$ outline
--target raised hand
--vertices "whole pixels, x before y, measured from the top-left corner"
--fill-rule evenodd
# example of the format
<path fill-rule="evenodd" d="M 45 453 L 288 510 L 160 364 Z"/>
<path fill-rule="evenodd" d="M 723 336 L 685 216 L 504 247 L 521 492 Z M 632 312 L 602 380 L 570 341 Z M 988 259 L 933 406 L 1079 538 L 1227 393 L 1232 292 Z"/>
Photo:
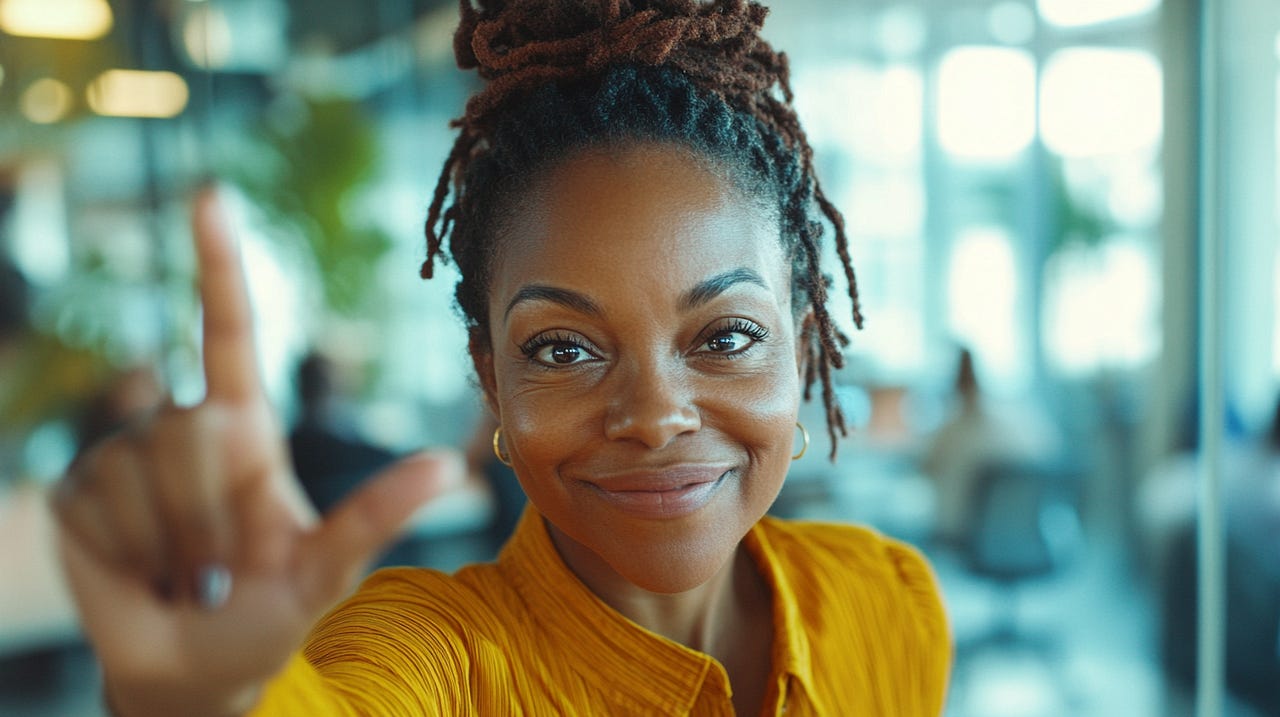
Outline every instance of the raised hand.
<path fill-rule="evenodd" d="M 108 700 L 119 716 L 241 714 L 251 707 L 263 684 L 282 667 L 316 619 L 346 592 L 376 551 L 396 535 L 405 519 L 462 473 L 460 460 L 451 453 L 419 454 L 386 469 L 322 519 L 312 514 L 290 466 L 280 426 L 261 388 L 252 335 L 252 315 L 236 248 L 228 235 L 213 191 L 197 196 L 193 227 L 200 266 L 206 398 L 194 408 L 168 407 L 92 448 L 73 466 L 54 494 L 64 564 L 86 633 L 102 662 Z"/>

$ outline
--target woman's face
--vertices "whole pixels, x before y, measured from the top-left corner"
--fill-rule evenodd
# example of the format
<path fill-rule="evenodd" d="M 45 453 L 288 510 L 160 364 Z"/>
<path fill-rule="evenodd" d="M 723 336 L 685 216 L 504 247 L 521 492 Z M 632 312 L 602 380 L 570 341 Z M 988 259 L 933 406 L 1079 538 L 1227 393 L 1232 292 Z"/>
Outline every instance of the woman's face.
<path fill-rule="evenodd" d="M 562 164 L 530 191 L 506 223 L 490 286 L 491 355 L 477 357 L 482 382 L 501 422 L 505 447 L 528 497 L 551 524 L 552 533 L 574 570 L 610 570 L 643 589 L 667 593 L 688 590 L 708 580 L 729 559 L 744 534 L 764 514 L 781 487 L 792 453 L 799 394 L 796 328 L 791 309 L 790 264 L 780 245 L 777 220 L 683 150 L 661 145 L 644 145 L 612 153 L 587 152 Z"/>

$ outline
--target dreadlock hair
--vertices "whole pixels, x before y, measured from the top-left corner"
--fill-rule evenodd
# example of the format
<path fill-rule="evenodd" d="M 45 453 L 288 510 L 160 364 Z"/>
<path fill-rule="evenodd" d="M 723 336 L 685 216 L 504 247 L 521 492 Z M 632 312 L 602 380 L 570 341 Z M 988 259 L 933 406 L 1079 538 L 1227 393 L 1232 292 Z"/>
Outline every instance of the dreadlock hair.
<path fill-rule="evenodd" d="M 464 115 L 450 124 L 460 131 L 438 179 L 425 226 L 427 254 L 420 274 L 429 279 L 445 244 L 461 275 L 454 296 L 467 324 L 473 353 L 489 349 L 488 288 L 504 211 L 539 174 L 581 150 L 650 142 L 687 147 L 729 174 L 745 194 L 771 206 L 778 216 L 781 242 L 792 264 L 793 306 L 798 314 L 813 311 L 801 329 L 804 399 L 809 400 L 814 383 L 820 380 L 834 459 L 838 437 L 848 432 L 832 385 L 832 370 L 843 367 L 842 348 L 847 342 L 826 307 L 831 280 L 820 271 L 822 216 L 831 224 L 847 282 L 855 326 L 862 328 L 862 316 L 842 216 L 824 194 L 814 172 L 812 152 L 793 109 L 787 58 L 758 36 L 768 10 L 747 0 L 480 0 L 460 0 L 461 20 L 453 41 L 459 68 L 476 69 L 486 85 L 468 101 Z"/>

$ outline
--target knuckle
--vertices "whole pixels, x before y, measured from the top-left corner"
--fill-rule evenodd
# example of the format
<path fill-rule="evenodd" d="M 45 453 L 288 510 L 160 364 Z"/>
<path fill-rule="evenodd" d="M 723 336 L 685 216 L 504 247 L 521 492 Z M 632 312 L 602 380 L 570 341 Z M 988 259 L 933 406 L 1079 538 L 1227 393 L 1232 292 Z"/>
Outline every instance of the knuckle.
<path fill-rule="evenodd" d="M 215 521 L 208 507 L 202 504 L 194 503 L 185 503 L 179 510 L 179 518 L 182 524 L 184 537 L 189 542 L 201 544 L 209 541 L 214 534 L 214 525 Z"/>
<path fill-rule="evenodd" d="M 161 576 L 166 570 L 166 562 L 163 556 L 163 548 L 159 541 L 150 540 L 135 535 L 124 541 L 120 553 L 121 562 L 123 567 L 149 577 Z"/>
<path fill-rule="evenodd" d="M 185 441 L 190 429 L 190 410 L 173 408 L 166 410 L 157 416 L 139 435 L 140 440 L 148 452 L 153 454 L 169 446 Z"/>
<path fill-rule="evenodd" d="M 209 559 L 219 553 L 219 539 L 218 520 L 213 508 L 201 502 L 187 501 L 177 506 L 172 518 L 171 529 L 174 540 L 174 548 L 186 562 L 197 562 Z"/>

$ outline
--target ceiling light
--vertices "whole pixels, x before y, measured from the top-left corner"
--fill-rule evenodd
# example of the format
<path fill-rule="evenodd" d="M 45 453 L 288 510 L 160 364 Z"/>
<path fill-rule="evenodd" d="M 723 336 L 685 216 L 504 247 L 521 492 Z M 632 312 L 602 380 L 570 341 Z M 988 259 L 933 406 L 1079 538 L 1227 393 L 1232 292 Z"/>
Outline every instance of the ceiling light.
<path fill-rule="evenodd" d="M 176 116 L 185 108 L 189 97 L 188 87 L 182 77 L 173 72 L 113 69 L 100 74 L 90 85 L 87 92 L 88 104 L 93 111 L 101 115 L 127 117 L 166 118 Z"/>
<path fill-rule="evenodd" d="M 106 0 L 0 0 L 0 30 L 11 35 L 60 39 L 92 40 L 102 37 L 111 29 L 113 22 L 112 11 Z"/>

